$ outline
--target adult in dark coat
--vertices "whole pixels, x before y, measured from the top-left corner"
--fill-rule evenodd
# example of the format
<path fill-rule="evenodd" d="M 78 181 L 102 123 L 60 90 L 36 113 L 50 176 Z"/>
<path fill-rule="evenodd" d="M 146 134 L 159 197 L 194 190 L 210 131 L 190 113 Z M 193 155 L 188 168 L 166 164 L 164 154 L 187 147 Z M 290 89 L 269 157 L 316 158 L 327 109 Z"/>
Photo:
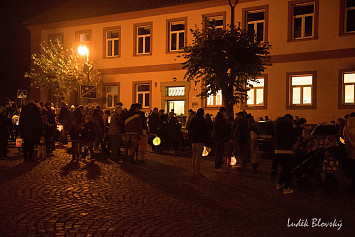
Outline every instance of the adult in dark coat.
<path fill-rule="evenodd" d="M 33 101 L 29 101 L 29 103 L 25 106 L 22 109 L 19 122 L 20 133 L 23 139 L 24 143 L 23 145 L 25 162 L 29 161 L 33 161 L 33 155 L 34 145 L 39 143 L 40 139 L 43 134 L 43 127 L 41 115 L 40 111 L 37 105 Z"/>
<path fill-rule="evenodd" d="M 289 186 L 292 185 L 292 175 L 291 173 L 293 165 L 293 152 L 294 146 L 298 139 L 296 131 L 293 127 L 293 121 L 286 116 L 285 117 L 281 117 L 276 120 L 274 129 L 275 157 L 278 163 L 282 166 L 282 171 L 281 169 L 279 180 L 279 184 L 275 187 L 278 189 L 283 188 L 283 193 L 288 194 L 293 192 L 293 189 Z"/>
<path fill-rule="evenodd" d="M 207 141 L 207 135 L 208 129 L 206 121 L 204 117 L 204 110 L 200 107 L 197 112 L 195 117 L 191 119 L 190 126 L 190 135 L 192 146 L 193 155 L 192 158 L 192 167 L 193 175 L 196 176 L 201 175 L 200 170 L 200 165 L 202 157 L 202 153 L 204 148 L 204 145 Z"/>
<path fill-rule="evenodd" d="M 215 144 L 216 151 L 215 152 L 215 168 L 216 170 L 220 169 L 223 163 L 224 148 L 226 143 L 229 141 L 230 137 L 230 127 L 226 118 L 227 116 L 226 109 L 223 107 L 221 107 L 218 112 L 214 121 L 213 139 Z"/>

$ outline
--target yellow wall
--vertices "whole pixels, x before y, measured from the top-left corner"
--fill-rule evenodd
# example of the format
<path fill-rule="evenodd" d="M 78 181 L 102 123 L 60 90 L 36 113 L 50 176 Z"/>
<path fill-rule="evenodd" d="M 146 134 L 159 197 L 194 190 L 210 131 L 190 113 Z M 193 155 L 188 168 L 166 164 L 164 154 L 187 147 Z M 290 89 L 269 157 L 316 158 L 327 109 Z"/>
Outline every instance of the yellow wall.
<path fill-rule="evenodd" d="M 352 111 L 351 109 L 338 109 L 338 69 L 355 68 L 355 55 L 342 58 L 338 56 L 334 58 L 331 52 L 324 57 L 316 60 L 307 59 L 310 55 L 301 55 L 287 63 L 288 57 L 297 54 L 309 52 L 315 52 L 312 56 L 317 56 L 319 52 L 328 50 L 349 49 L 354 50 L 355 35 L 339 36 L 339 22 L 340 6 L 339 1 L 319 0 L 319 20 L 318 39 L 294 41 L 287 41 L 288 27 L 288 0 L 261 0 L 259 1 L 240 1 L 236 9 L 236 25 L 242 20 L 242 8 L 247 8 L 264 5 L 268 5 L 269 12 L 268 25 L 268 41 L 272 46 L 271 55 L 278 59 L 265 73 L 268 74 L 268 97 L 266 110 L 249 110 L 256 117 L 268 115 L 272 120 L 287 113 L 307 118 L 310 123 L 334 120 Z M 143 66 L 176 64 L 183 62 L 184 58 L 178 58 L 176 54 L 166 53 L 166 20 L 176 18 L 187 17 L 188 29 L 194 28 L 195 24 L 201 27 L 202 14 L 226 12 L 227 25 L 230 21 L 230 9 L 227 1 L 218 0 L 205 3 L 191 4 L 184 6 L 159 9 L 88 19 L 87 24 L 84 20 L 29 27 L 33 33 L 41 29 L 41 40 L 48 40 L 48 35 L 55 33 L 64 33 L 64 43 L 70 45 L 75 45 L 75 31 L 91 30 L 92 36 L 90 46 L 90 58 L 96 62 L 100 69 L 104 69 L 103 83 L 120 82 L 120 100 L 128 107 L 132 102 L 132 81 L 152 81 L 152 107 L 161 107 L 161 92 L 160 83 L 170 81 L 176 76 L 178 82 L 183 80 L 184 71 L 180 70 L 178 66 L 170 66 L 176 70 L 141 72 L 138 67 Z M 286 72 L 317 71 L 317 109 L 306 109 L 300 110 L 286 109 Z M 133 24 L 153 21 L 152 46 L 152 56 L 133 56 Z M 121 26 L 121 47 L 120 58 L 104 58 L 104 27 Z M 198 106 L 201 107 L 201 99 L 195 96 L 200 92 L 201 85 L 197 83 L 198 90 L 193 90 L 195 86 L 191 82 L 190 89 L 190 95 L 187 109 L 192 107 L 192 102 L 198 102 Z M 130 72 L 113 74 L 106 69 L 118 69 L 125 68 Z M 206 112 L 216 114 L 217 109 L 207 109 Z M 188 42 L 191 43 L 192 35 L 188 30 Z"/>

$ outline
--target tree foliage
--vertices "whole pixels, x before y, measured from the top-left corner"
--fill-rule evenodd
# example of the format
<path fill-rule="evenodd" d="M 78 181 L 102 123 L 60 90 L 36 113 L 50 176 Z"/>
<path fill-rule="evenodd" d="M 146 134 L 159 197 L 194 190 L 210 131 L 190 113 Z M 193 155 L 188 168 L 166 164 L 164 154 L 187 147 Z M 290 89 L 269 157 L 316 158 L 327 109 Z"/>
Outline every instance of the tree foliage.
<path fill-rule="evenodd" d="M 258 41 L 255 34 L 247 32 L 239 27 L 230 27 L 226 30 L 215 27 L 213 23 L 204 22 L 205 27 L 192 29 L 193 40 L 192 44 L 184 49 L 183 55 L 186 60 L 183 64 L 183 68 L 187 70 L 184 77 L 189 81 L 202 81 L 203 86 L 202 91 L 199 95 L 203 98 L 214 95 L 220 90 L 222 91 L 224 105 L 227 109 L 228 114 L 233 116 L 233 106 L 247 99 L 247 91 L 250 86 L 249 81 L 255 81 L 257 77 L 263 72 L 270 63 L 269 53 L 271 46 Z"/>
<path fill-rule="evenodd" d="M 33 61 L 33 68 L 25 74 L 25 77 L 30 79 L 30 84 L 35 87 L 48 89 L 53 97 L 69 102 L 70 98 L 74 91 L 78 90 L 79 84 L 84 84 L 97 85 L 101 79 L 101 75 L 96 66 L 93 62 L 88 62 L 89 68 L 89 80 L 87 75 L 84 71 L 84 66 L 86 62 L 86 57 L 78 55 L 77 51 L 71 47 L 65 47 L 57 40 L 55 41 L 44 42 L 40 45 L 42 51 L 38 54 L 32 54 L 31 57 Z"/>

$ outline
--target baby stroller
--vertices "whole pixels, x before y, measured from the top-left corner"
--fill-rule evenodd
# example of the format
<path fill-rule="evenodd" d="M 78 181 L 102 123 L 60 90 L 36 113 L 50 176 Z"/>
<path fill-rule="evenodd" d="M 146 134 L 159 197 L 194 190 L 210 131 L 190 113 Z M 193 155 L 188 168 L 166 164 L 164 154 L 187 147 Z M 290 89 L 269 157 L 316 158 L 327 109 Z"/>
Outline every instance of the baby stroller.
<path fill-rule="evenodd" d="M 314 194 L 315 190 L 315 186 L 323 184 L 322 183 L 321 172 L 322 168 L 321 170 L 322 161 L 324 156 L 325 150 L 326 149 L 322 148 L 311 152 L 305 156 L 304 160 L 292 170 L 292 175 L 294 175 L 295 176 L 297 180 L 297 184 L 304 189 L 307 194 Z"/>
<path fill-rule="evenodd" d="M 313 142 L 317 145 L 313 146 L 315 148 L 306 155 L 304 160 L 300 162 L 292 172 L 296 177 L 299 185 L 303 187 L 308 194 L 314 194 L 315 190 L 315 185 L 319 184 L 323 187 L 324 191 L 329 194 L 333 193 L 334 189 L 337 185 L 337 182 L 334 175 L 339 169 L 339 159 L 341 155 L 341 148 L 337 144 L 337 138 L 333 135 L 328 135 L 325 140 L 323 139 L 315 139 Z M 324 180 L 323 182 L 322 175 L 324 173 Z"/>

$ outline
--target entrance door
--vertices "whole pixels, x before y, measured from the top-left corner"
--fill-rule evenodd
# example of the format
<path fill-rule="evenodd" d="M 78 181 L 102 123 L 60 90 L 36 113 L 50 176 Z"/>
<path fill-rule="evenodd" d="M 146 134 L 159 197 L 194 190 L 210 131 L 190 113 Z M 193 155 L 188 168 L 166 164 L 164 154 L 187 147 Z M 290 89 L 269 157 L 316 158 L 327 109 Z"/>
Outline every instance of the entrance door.
<path fill-rule="evenodd" d="M 184 109 L 185 101 L 183 100 L 178 100 L 174 101 L 167 101 L 167 112 L 170 112 L 173 108 L 175 113 L 177 115 L 185 114 L 184 113 Z"/>

